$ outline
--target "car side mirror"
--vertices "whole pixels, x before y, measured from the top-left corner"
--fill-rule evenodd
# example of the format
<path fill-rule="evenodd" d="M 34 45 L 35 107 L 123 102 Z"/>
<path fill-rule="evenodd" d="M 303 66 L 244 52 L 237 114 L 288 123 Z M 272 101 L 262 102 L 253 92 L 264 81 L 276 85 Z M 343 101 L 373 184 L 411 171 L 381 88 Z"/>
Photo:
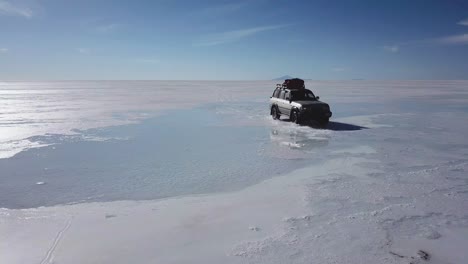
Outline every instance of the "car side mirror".
<path fill-rule="evenodd" d="M 316 96 L 316 99 L 319 100 L 321 98 L 318 96 Z"/>

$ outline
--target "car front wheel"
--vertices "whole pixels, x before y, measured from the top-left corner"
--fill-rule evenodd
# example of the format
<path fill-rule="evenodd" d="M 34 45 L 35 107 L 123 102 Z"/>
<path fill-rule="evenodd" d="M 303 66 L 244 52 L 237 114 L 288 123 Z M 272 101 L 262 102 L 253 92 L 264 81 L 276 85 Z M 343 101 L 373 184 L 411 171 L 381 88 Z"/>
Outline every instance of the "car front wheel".
<path fill-rule="evenodd" d="M 298 111 L 294 110 L 294 112 L 293 110 L 290 117 L 290 121 L 297 124 L 300 124 L 300 119 Z"/>
<path fill-rule="evenodd" d="M 326 127 L 327 126 L 329 122 L 329 118 L 324 118 L 319 121 L 319 122 L 322 127 Z"/>

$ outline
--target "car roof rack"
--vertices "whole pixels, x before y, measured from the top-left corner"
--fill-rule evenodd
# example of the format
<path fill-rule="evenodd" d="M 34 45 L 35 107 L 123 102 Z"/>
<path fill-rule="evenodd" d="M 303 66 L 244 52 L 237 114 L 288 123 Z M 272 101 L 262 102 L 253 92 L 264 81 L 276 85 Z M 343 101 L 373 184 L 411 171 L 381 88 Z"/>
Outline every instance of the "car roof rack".
<path fill-rule="evenodd" d="M 295 78 L 291 79 L 287 79 L 281 84 L 277 84 L 277 88 L 284 89 L 294 90 L 298 90 L 305 89 L 305 87 L 304 80 L 298 78 Z"/>

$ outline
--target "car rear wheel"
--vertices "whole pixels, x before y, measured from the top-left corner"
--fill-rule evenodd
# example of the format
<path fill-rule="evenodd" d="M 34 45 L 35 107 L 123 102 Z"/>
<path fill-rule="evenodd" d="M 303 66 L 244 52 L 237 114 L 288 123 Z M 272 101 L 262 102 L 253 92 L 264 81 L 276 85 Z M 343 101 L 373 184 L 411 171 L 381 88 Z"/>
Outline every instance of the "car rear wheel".
<path fill-rule="evenodd" d="M 273 106 L 271 110 L 271 114 L 273 119 L 276 120 L 280 118 L 280 114 L 276 106 Z"/>

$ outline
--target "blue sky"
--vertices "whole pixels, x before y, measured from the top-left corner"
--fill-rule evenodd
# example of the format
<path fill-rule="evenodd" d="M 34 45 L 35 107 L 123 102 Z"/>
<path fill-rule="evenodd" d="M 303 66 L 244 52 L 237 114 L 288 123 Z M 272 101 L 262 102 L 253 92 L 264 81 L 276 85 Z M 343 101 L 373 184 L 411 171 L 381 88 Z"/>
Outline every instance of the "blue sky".
<path fill-rule="evenodd" d="M 201 79 L 230 80 L 271 79 L 287 74 L 304 78 L 321 79 L 468 79 L 468 1 L 464 0 L 323 1 L 249 0 L 242 1 L 214 0 L 125 0 L 0 0 L 0 79 L 19 79 L 23 80 L 48 79 L 170 79 L 197 80 Z"/>

